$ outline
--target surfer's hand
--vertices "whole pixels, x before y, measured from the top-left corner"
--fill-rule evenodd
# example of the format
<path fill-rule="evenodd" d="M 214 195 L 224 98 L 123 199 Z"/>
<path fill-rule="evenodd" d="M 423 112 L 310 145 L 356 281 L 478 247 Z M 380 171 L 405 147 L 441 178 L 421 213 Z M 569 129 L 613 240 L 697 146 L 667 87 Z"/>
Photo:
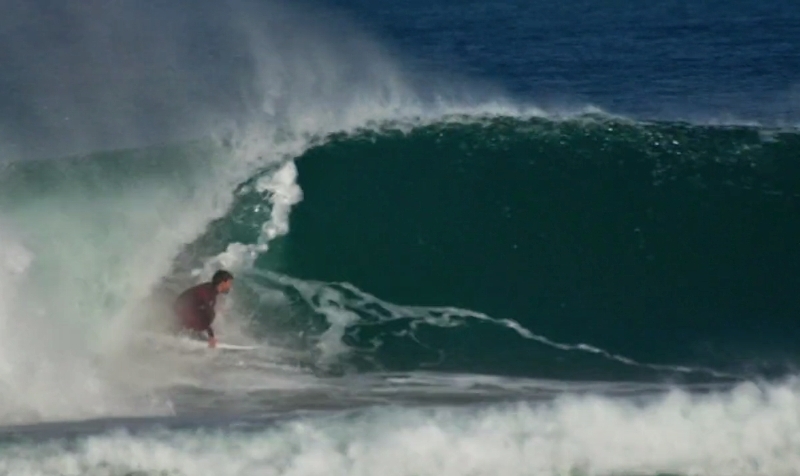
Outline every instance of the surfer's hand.
<path fill-rule="evenodd" d="M 209 348 L 215 348 L 217 343 L 217 342 L 216 338 L 212 337 L 208 339 L 208 342 Z"/>

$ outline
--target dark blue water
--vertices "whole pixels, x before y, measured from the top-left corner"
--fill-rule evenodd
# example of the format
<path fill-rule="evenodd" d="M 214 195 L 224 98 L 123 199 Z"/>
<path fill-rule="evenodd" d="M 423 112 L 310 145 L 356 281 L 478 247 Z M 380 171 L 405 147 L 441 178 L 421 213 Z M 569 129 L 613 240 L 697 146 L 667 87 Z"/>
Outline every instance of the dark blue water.
<path fill-rule="evenodd" d="M 800 99 L 796 83 L 800 70 L 798 38 L 799 7 L 791 2 L 744 0 L 724 3 L 674 1 L 634 4 L 626 2 L 525 2 L 507 1 L 485 2 L 341 2 L 372 28 L 384 34 L 406 54 L 426 66 L 461 72 L 472 78 L 483 78 L 519 95 L 555 107 L 595 105 L 612 112 L 654 118 L 674 118 L 762 120 L 769 123 L 796 122 Z"/>

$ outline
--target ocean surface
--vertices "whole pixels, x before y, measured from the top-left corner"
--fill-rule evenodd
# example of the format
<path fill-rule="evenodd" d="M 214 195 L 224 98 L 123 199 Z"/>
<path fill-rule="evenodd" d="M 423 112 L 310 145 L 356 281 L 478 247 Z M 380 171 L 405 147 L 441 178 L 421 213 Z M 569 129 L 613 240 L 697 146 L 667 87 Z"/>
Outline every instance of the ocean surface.
<path fill-rule="evenodd" d="M 657 2 L 386 0 L 101 2 L 27 1 L 0 5 L 0 476 L 184 476 L 283 475 L 800 476 L 800 6 L 787 1 Z M 170 303 L 178 293 L 222 268 L 234 272 L 234 290 L 220 300 L 216 327 L 220 342 L 250 346 L 248 350 L 207 349 L 166 334 Z"/>

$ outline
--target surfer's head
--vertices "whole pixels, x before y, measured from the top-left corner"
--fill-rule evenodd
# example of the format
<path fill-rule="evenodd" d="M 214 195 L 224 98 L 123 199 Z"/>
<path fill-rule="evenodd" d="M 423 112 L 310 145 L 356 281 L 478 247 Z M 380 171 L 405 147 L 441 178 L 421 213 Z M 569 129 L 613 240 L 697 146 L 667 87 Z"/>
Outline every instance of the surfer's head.
<path fill-rule="evenodd" d="M 231 273 L 225 270 L 219 270 L 212 276 L 212 283 L 215 287 L 219 293 L 224 294 L 228 293 L 232 285 L 233 281 L 233 277 Z"/>

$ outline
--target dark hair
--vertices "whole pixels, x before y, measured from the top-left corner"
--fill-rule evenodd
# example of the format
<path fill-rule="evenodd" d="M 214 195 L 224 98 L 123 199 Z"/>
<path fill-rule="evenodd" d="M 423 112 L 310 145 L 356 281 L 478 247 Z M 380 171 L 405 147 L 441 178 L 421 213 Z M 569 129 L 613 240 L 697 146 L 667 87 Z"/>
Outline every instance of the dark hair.
<path fill-rule="evenodd" d="M 215 272 L 212 278 L 212 285 L 216 286 L 226 281 L 233 279 L 233 277 L 231 273 L 227 271 L 223 270 L 219 270 Z"/>

